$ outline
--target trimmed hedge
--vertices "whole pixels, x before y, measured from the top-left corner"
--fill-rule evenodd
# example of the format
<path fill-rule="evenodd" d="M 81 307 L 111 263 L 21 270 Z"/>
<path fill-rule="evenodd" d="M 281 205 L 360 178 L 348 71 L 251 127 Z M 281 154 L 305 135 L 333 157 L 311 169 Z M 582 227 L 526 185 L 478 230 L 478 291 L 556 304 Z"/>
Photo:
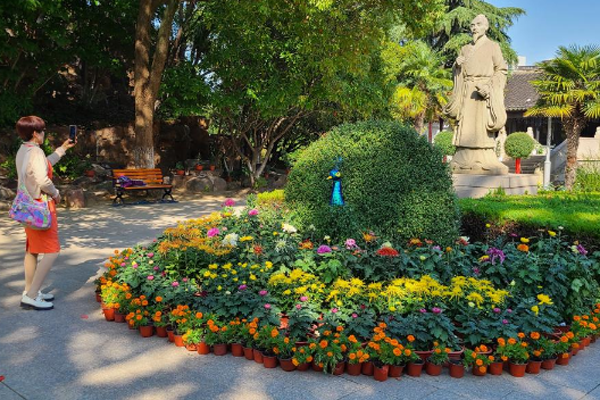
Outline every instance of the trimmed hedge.
<path fill-rule="evenodd" d="M 490 195 L 480 199 L 460 198 L 459 203 L 462 215 L 462 233 L 474 240 L 480 241 L 489 239 L 489 235 L 496 236 L 513 233 L 523 236 L 536 236 L 541 228 L 558 231 L 560 226 L 571 239 L 580 241 L 591 249 L 600 250 L 600 192 L 590 193 L 554 192 L 543 192 L 535 196 L 531 195 L 508 196 Z M 490 229 L 485 228 L 487 223 L 492 225 Z"/>
<path fill-rule="evenodd" d="M 516 132 L 509 135 L 508 136 L 505 142 L 505 153 L 510 157 L 514 159 L 523 158 L 529 157 L 534 149 L 536 141 L 530 137 L 527 133 L 523 132 Z"/>
<path fill-rule="evenodd" d="M 338 126 L 310 145 L 299 157 L 289 176 L 285 192 L 286 202 L 297 212 L 298 224 L 307 227 L 314 224 L 316 237 L 321 238 L 327 235 L 342 242 L 347 238 L 355 238 L 368 231 L 373 231 L 376 235 L 402 243 L 414 238 L 429 239 L 441 244 L 453 242 L 458 237 L 459 215 L 456 196 L 453 191 L 450 172 L 446 165 L 441 162 L 442 154 L 411 128 L 395 122 L 368 121 Z M 329 206 L 332 184 L 327 178 L 338 157 L 342 157 L 342 190 L 346 206 Z"/>

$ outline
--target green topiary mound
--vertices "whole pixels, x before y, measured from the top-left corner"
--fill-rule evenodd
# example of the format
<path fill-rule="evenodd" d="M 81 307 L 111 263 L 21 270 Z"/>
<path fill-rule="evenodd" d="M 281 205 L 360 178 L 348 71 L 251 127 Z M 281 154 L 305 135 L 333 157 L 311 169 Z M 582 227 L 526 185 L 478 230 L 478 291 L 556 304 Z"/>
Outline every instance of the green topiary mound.
<path fill-rule="evenodd" d="M 344 125 L 337 127 L 312 144 L 301 154 L 289 176 L 285 192 L 286 201 L 300 218 L 297 223 L 307 227 L 314 224 L 316 239 L 321 240 L 326 234 L 337 240 L 360 237 L 361 233 L 371 231 L 382 237 L 402 243 L 414 238 L 429 239 L 442 244 L 453 242 L 458 237 L 459 213 L 449 171 L 442 161 L 442 154 L 428 143 L 424 137 L 419 137 L 413 129 L 394 122 L 368 121 L 360 123 Z M 329 206 L 332 183 L 327 177 L 341 155 L 342 189 L 346 206 Z"/>
<path fill-rule="evenodd" d="M 535 141 L 527 133 L 523 132 L 515 132 L 507 136 L 505 143 L 505 151 L 508 156 L 514 159 L 521 158 L 525 158 L 529 157 L 533 150 L 535 146 Z"/>

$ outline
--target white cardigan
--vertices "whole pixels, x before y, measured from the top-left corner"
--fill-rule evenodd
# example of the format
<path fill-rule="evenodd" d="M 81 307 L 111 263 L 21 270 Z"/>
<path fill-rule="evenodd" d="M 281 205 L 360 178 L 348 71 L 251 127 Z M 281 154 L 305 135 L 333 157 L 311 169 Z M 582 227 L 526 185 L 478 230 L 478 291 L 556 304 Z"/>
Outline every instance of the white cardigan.
<path fill-rule="evenodd" d="M 66 154 L 66 150 L 62 147 L 58 147 L 53 154 L 46 157 L 39 145 L 28 142 L 26 143 L 33 146 L 29 147 L 23 144 L 18 151 L 16 157 L 16 164 L 18 176 L 20 181 L 25 155 L 29 152 L 29 157 L 25 175 L 25 185 L 30 195 L 36 199 L 40 198 L 43 192 L 54 198 L 59 195 L 59 191 L 48 177 L 48 168 L 47 161 L 54 165 Z"/>

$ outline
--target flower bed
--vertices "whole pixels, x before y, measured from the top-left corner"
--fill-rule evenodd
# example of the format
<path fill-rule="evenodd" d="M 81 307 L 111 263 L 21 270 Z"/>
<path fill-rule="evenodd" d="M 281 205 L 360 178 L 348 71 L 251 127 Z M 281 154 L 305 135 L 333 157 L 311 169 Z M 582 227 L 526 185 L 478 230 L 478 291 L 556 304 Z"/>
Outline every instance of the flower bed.
<path fill-rule="evenodd" d="M 429 241 L 415 238 L 403 245 L 391 243 L 369 231 L 360 238 L 346 238 L 338 242 L 328 237 L 316 239 L 309 229 L 300 233 L 288 220 L 290 213 L 279 206 L 260 208 L 253 205 L 234 214 L 233 201 L 227 200 L 222 211 L 169 228 L 149 246 L 117 251 L 106 263 L 107 270 L 97 282 L 105 308 L 117 308 L 132 328 L 152 327 L 172 329 L 174 342 L 205 354 L 210 345 L 222 355 L 224 346 L 234 344 L 238 357 L 246 354 L 239 345 L 261 351 L 259 358 L 270 367 L 277 356 L 284 370 L 303 369 L 308 362 L 329 373 L 356 372 L 358 363 L 369 374 L 371 362 L 379 380 L 393 367 L 416 365 L 428 359 L 427 371 L 439 371 L 439 366 L 468 367 L 480 375 L 500 359 L 522 364 L 533 361 L 565 360 L 596 337 L 600 307 L 598 303 L 599 253 L 590 254 L 580 243 L 568 243 L 560 232 L 545 231 L 536 237 L 507 236 L 490 243 L 469 243 L 467 238 L 459 238 L 454 245 L 443 248 Z"/>

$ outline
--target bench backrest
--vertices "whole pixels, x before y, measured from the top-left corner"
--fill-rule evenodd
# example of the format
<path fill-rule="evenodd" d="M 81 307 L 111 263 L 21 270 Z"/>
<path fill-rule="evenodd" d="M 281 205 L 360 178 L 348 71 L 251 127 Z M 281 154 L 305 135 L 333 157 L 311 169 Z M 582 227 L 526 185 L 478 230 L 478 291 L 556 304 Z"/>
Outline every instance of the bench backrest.
<path fill-rule="evenodd" d="M 148 184 L 163 184 L 163 178 L 162 171 L 157 168 L 155 169 L 112 169 L 113 177 L 113 183 L 118 184 L 118 177 L 126 176 L 133 180 L 141 180 Z"/>

